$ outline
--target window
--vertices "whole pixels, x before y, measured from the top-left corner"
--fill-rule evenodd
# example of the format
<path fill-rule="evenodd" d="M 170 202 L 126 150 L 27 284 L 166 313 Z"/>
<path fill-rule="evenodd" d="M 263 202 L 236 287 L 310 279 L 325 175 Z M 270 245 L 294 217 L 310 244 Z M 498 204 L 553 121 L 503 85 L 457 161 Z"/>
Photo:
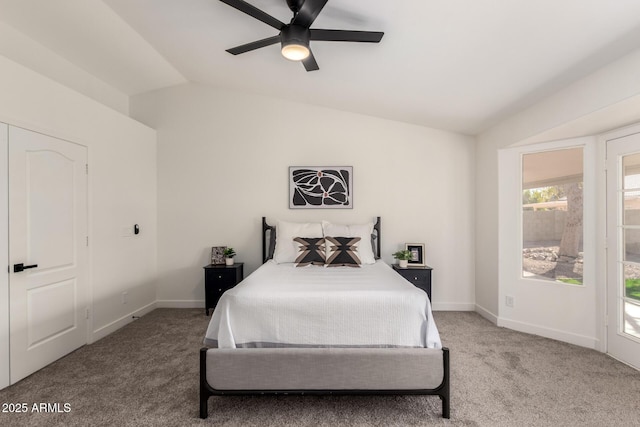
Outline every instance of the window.
<path fill-rule="evenodd" d="M 583 277 L 583 148 L 566 149 L 525 154 L 522 157 L 522 223 L 523 227 L 522 264 L 522 277 L 560 282 L 582 286 Z"/>
<path fill-rule="evenodd" d="M 629 299 L 627 311 L 627 316 L 631 319 L 640 319 L 640 305 L 636 305 L 640 302 L 640 154 L 632 154 L 623 157 L 623 183 L 622 199 L 624 215 L 622 225 L 622 236 L 624 240 L 624 257 L 623 262 L 625 286 L 624 296 Z M 634 335 L 640 338 L 640 328 L 636 327 Z M 634 317 L 629 312 L 635 312 Z"/>

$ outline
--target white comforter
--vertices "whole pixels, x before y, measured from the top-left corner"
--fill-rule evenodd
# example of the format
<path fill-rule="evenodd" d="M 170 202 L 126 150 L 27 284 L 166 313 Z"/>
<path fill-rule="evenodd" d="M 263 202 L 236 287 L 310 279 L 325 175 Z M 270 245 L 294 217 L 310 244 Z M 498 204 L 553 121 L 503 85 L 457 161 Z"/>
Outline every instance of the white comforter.
<path fill-rule="evenodd" d="M 221 348 L 260 347 L 416 347 L 441 348 L 439 334 L 432 315 L 430 303 L 426 293 L 408 282 L 382 261 L 359 268 L 310 266 L 296 269 L 293 264 L 277 264 L 269 260 L 238 285 L 223 294 L 213 314 L 206 334 L 205 345 Z"/>

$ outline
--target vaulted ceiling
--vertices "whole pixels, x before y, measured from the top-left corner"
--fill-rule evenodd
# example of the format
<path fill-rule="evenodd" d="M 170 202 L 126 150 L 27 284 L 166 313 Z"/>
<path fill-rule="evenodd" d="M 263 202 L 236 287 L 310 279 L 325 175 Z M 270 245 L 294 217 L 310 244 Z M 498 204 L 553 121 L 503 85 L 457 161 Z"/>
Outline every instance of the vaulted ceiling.
<path fill-rule="evenodd" d="M 634 0 L 330 0 L 311 28 L 326 28 L 385 31 L 380 44 L 328 42 L 310 42 L 320 70 L 307 73 L 301 64 L 284 60 L 278 44 L 236 56 L 228 54 L 225 49 L 278 34 L 276 30 L 216 0 L 0 0 L 0 54 L 56 78 L 74 67 L 128 96 L 188 82 L 249 92 L 469 134 L 475 134 L 620 57 L 640 47 L 640 1 Z M 247 0 L 252 4 L 286 23 L 292 18 L 284 0 Z"/>

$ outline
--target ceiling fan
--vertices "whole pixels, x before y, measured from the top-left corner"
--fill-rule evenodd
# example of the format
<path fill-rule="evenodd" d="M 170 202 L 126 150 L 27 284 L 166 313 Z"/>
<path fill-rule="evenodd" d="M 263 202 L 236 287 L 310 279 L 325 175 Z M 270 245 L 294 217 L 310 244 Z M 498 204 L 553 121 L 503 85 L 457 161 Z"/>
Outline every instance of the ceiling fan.
<path fill-rule="evenodd" d="M 310 28 L 328 0 L 286 0 L 288 7 L 293 13 L 293 17 L 288 25 L 243 0 L 219 0 L 232 7 L 255 18 L 280 31 L 279 35 L 252 42 L 225 50 L 231 54 L 237 55 L 281 42 L 281 52 L 284 57 L 293 61 L 301 61 L 308 72 L 320 69 L 310 48 L 310 41 L 334 41 L 379 43 L 383 36 L 383 32 L 326 29 L 314 29 Z"/>

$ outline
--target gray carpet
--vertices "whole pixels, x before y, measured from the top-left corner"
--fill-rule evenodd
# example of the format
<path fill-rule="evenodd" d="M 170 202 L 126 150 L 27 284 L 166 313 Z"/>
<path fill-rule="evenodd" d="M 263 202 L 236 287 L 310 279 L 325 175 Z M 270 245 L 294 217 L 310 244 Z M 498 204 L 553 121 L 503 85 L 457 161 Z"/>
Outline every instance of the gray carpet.
<path fill-rule="evenodd" d="M 496 327 L 473 312 L 434 312 L 443 343 L 451 349 L 452 383 L 451 420 L 442 420 L 440 400 L 435 396 L 303 396 L 213 397 L 209 400 L 209 419 L 198 419 L 198 350 L 208 322 L 203 310 L 185 309 L 158 309 L 92 345 L 84 347 L 1 392 L 0 403 L 40 403 L 69 403 L 69 413 L 0 413 L 0 426 L 76 425 L 80 426 L 115 425 L 129 426 L 240 425 L 247 426 L 316 425 L 367 425 L 568 426 L 640 426 L 640 373 L 600 353 L 563 343 Z"/>

